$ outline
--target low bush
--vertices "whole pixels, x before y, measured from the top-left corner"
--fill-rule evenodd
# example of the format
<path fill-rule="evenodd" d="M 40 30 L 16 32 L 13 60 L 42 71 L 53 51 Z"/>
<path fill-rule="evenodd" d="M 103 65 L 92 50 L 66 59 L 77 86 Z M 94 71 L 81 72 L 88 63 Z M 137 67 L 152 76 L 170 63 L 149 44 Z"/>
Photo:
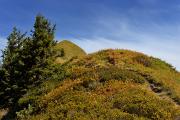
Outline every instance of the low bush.
<path fill-rule="evenodd" d="M 113 66 L 108 68 L 103 68 L 99 69 L 96 71 L 99 75 L 100 81 L 103 82 L 114 79 L 115 80 L 120 80 L 125 82 L 128 81 L 126 82 L 130 81 L 129 82 L 141 83 L 141 84 L 145 82 L 145 78 L 139 74 L 135 73 L 135 72 L 124 69 L 118 68 Z"/>
<path fill-rule="evenodd" d="M 151 59 L 148 57 L 144 55 L 139 55 L 135 57 L 134 56 L 133 61 L 134 61 L 145 66 L 146 67 L 150 67 L 152 64 Z"/>
<path fill-rule="evenodd" d="M 169 70 L 176 71 L 177 72 L 175 67 L 174 67 L 170 64 L 162 60 L 157 58 L 151 57 L 152 61 L 152 68 L 163 70 L 164 69 L 165 70 Z"/>
<path fill-rule="evenodd" d="M 30 119 L 30 115 L 33 113 L 33 109 L 35 109 L 29 104 L 27 109 L 24 109 L 18 112 L 16 112 L 17 118 L 19 120 L 23 120 L 28 119 L 26 120 Z"/>
<path fill-rule="evenodd" d="M 173 108 L 172 103 L 171 103 L 167 101 L 162 100 L 157 97 L 154 96 L 145 91 L 138 89 L 129 89 L 129 90 L 124 92 L 120 94 L 115 95 L 114 98 L 113 102 L 114 104 L 114 108 L 117 108 L 122 110 L 131 114 L 136 114 L 136 115 L 145 117 L 150 119 L 157 120 L 168 119 L 172 119 L 175 117 L 175 113 L 177 112 L 175 108 Z"/>

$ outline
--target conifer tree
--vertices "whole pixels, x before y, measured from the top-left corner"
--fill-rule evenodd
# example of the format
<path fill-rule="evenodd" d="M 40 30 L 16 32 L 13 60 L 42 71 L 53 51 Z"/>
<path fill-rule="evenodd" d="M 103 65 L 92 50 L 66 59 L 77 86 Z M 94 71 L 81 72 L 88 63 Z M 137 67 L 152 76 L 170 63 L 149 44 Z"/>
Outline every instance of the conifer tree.
<path fill-rule="evenodd" d="M 2 61 L 2 67 L 0 70 L 0 98 L 6 98 L 0 100 L 0 103 L 5 102 L 3 101 L 9 100 L 9 102 L 13 103 L 17 102 L 18 98 L 25 92 L 24 90 L 35 85 L 39 84 L 42 80 L 46 79 L 46 75 L 43 75 L 50 71 L 48 71 L 48 66 L 52 64 L 53 62 L 54 55 L 53 50 L 53 48 L 56 43 L 54 40 L 54 37 L 55 25 L 51 25 L 51 24 L 47 19 L 40 15 L 39 14 L 36 18 L 34 25 L 34 31 L 32 31 L 32 36 L 30 37 L 26 37 L 26 34 L 22 34 L 20 31 L 15 28 L 14 27 L 12 32 L 7 39 L 7 41 L 8 39 L 7 46 L 3 52 Z"/>
<path fill-rule="evenodd" d="M 50 63 L 52 59 L 53 55 L 53 46 L 57 43 L 54 41 L 55 25 L 52 25 L 45 17 L 41 15 L 37 15 L 36 18 L 34 25 L 34 31 L 32 31 L 32 46 L 30 46 L 29 52 L 31 57 L 30 59 L 32 64 L 31 65 L 32 69 L 29 72 L 29 76 L 31 76 L 32 80 L 32 82 L 40 82 L 38 81 L 42 78 L 42 74 L 44 70 Z"/>
<path fill-rule="evenodd" d="M 36 18 L 36 20 L 34 26 L 33 37 L 32 35 L 34 54 L 33 53 L 35 62 L 35 64 L 43 65 L 46 64 L 47 61 L 46 60 L 50 57 L 52 56 L 52 48 L 55 44 L 54 38 L 55 26 L 56 25 L 51 25 L 51 24 L 47 19 L 40 15 L 39 14 Z"/>
<path fill-rule="evenodd" d="M 2 67 L 0 71 L 1 76 L 2 76 L 0 80 L 1 92 L 3 92 L 4 98 L 7 98 L 11 101 L 9 102 L 14 102 L 12 101 L 16 98 L 11 98 L 14 96 L 18 97 L 19 90 L 21 89 L 19 85 L 22 82 L 20 78 L 21 78 L 22 72 L 21 70 L 24 64 L 23 63 L 21 59 L 21 55 L 20 53 L 22 49 L 22 44 L 25 38 L 25 34 L 22 34 L 17 28 L 13 28 L 13 29 L 12 33 L 8 36 L 7 41 L 8 39 L 7 46 L 3 52 L 2 59 L 3 57 L 2 62 L 3 62 Z"/>

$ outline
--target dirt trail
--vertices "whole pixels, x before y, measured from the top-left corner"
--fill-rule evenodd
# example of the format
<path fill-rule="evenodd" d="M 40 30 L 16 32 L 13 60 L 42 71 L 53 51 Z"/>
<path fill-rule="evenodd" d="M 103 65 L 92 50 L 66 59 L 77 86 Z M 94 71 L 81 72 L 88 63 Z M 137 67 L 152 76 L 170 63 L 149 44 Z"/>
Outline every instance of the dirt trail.
<path fill-rule="evenodd" d="M 168 95 L 172 94 L 168 91 L 163 90 L 163 88 L 162 87 L 157 85 L 153 83 L 149 83 L 149 89 L 155 93 L 157 95 L 163 99 L 165 99 L 169 100 L 175 104 L 176 106 L 180 106 L 180 104 L 173 99 Z"/>
<path fill-rule="evenodd" d="M 163 88 L 162 87 L 157 85 L 153 83 L 149 83 L 148 81 L 149 85 L 148 89 L 153 92 L 161 98 L 164 99 L 171 101 L 173 103 L 175 103 L 173 104 L 177 107 L 180 107 L 180 103 L 176 102 L 175 100 L 170 97 L 170 93 L 171 95 L 170 91 L 167 91 L 163 90 Z M 177 117 L 173 120 L 180 120 L 180 116 L 175 116 Z"/>

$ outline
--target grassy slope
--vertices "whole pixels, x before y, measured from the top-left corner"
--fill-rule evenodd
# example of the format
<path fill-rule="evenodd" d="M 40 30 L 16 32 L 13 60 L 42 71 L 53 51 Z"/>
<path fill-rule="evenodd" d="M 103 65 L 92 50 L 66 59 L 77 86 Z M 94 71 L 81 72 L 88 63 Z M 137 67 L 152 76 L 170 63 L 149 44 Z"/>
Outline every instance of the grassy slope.
<path fill-rule="evenodd" d="M 144 54 L 126 50 L 104 50 L 86 56 L 82 58 L 76 58 L 63 65 L 66 72 L 66 77 L 61 81 L 49 81 L 45 82 L 37 88 L 29 91 L 18 103 L 22 106 L 29 103 L 29 106 L 18 113 L 19 118 L 32 120 L 65 119 L 77 119 L 81 120 L 94 119 L 111 119 L 134 120 L 134 119 L 141 120 L 152 119 L 156 120 L 160 119 L 172 120 L 178 117 L 180 113 L 179 103 L 180 105 L 180 73 L 176 71 L 168 64 L 158 59 L 144 55 Z"/>
<path fill-rule="evenodd" d="M 62 49 L 63 47 L 65 55 L 64 57 L 58 57 L 56 60 L 57 63 L 62 63 L 72 58 L 72 57 L 79 56 L 77 57 L 85 56 L 86 55 L 85 51 L 75 44 L 67 40 L 64 40 L 60 42 L 55 46 L 55 50 L 58 51 Z"/>

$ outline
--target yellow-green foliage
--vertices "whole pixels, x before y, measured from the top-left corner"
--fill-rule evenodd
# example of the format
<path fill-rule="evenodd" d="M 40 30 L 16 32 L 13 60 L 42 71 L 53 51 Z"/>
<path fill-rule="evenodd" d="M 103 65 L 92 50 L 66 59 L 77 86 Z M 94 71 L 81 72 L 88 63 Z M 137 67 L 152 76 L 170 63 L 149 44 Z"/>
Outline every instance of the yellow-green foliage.
<path fill-rule="evenodd" d="M 67 40 L 64 40 L 60 42 L 55 46 L 55 49 L 54 47 L 55 51 L 59 52 L 60 51 L 63 49 L 64 51 L 64 56 L 62 57 L 58 57 L 56 60 L 57 63 L 63 63 L 68 60 L 72 58 L 73 57 L 77 57 L 75 56 L 81 57 L 86 55 L 85 51 L 78 46 L 71 42 Z"/>
<path fill-rule="evenodd" d="M 62 65 L 68 75 L 63 75 L 59 73 L 56 77 L 61 76 L 61 81 L 52 82 L 52 81 L 46 82 L 39 86 L 38 91 L 37 89 L 31 90 L 19 101 L 20 106 L 25 108 L 17 113 L 19 119 L 40 120 L 58 120 L 63 119 L 92 120 L 102 120 L 107 119 L 120 120 L 118 119 L 127 120 L 172 120 L 177 118 L 180 114 L 180 73 L 175 70 L 172 66 L 160 60 L 140 53 L 127 50 L 104 50 L 93 54 L 87 55 L 81 58 L 74 58 Z"/>

